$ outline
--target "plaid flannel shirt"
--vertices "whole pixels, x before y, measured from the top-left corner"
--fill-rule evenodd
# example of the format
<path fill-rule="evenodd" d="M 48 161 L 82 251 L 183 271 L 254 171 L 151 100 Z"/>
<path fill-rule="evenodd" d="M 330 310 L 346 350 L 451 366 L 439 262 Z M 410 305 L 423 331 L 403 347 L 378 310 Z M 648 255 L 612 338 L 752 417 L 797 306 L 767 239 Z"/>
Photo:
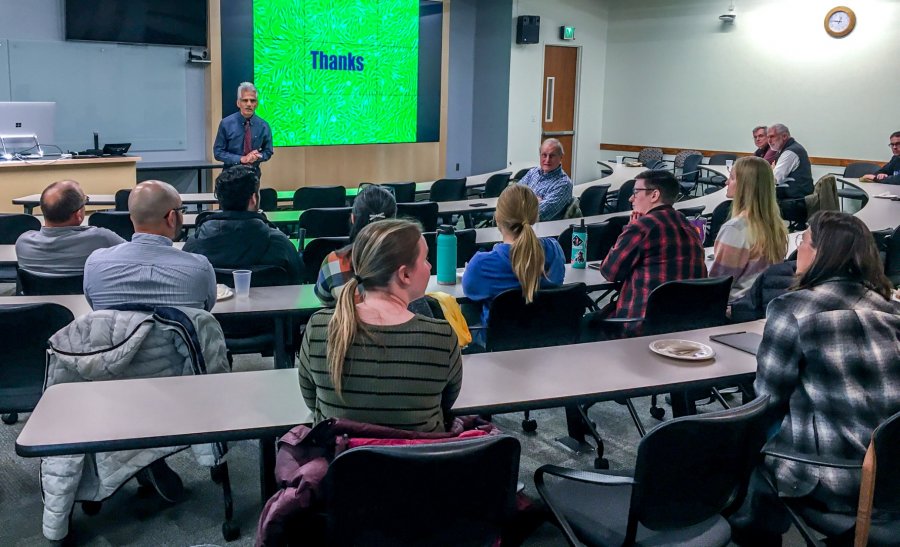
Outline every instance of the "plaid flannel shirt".
<path fill-rule="evenodd" d="M 900 410 L 900 305 L 884 298 L 855 281 L 832 279 L 811 289 L 790 292 L 769 303 L 763 339 L 757 357 L 758 366 L 755 387 L 758 396 L 770 395 L 770 404 L 781 427 L 770 442 L 771 448 L 817 455 L 862 460 L 875 427 Z M 779 491 L 784 495 L 794 497 L 808 495 L 818 484 L 835 497 L 846 499 L 848 509 L 855 509 L 859 491 L 859 471 L 810 466 L 781 459 L 767 458 L 766 463 L 775 475 Z"/>
<path fill-rule="evenodd" d="M 341 289 L 354 275 L 350 254 L 347 250 L 343 249 L 328 254 L 323 261 L 314 289 L 315 294 L 325 307 L 335 307 Z"/>
<path fill-rule="evenodd" d="M 601 272 L 606 279 L 622 283 L 615 316 L 622 318 L 640 318 L 644 316 L 647 300 L 651 291 L 663 283 L 670 281 L 706 277 L 707 273 L 704 257 L 704 250 L 697 231 L 682 214 L 669 205 L 663 205 L 653 209 L 626 226 L 601 265 Z"/>

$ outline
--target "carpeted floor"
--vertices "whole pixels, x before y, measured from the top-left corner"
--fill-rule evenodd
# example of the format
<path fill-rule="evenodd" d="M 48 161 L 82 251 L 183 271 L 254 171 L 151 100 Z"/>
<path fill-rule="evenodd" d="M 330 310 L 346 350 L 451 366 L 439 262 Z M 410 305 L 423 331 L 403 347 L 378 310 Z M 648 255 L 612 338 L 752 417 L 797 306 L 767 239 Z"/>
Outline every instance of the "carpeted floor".
<path fill-rule="evenodd" d="M 175 505 L 167 505 L 154 495 L 139 495 L 136 482 L 130 481 L 104 503 L 99 514 L 88 516 L 78 506 L 74 512 L 71 528 L 73 544 L 93 546 L 127 545 L 142 546 L 187 546 L 207 544 L 225 545 L 220 529 L 223 516 L 221 489 L 210 480 L 208 472 L 194 463 L 188 450 L 170 457 L 167 461 L 183 478 L 187 493 L 186 499 Z M 19 423 L 11 426 L 0 424 L 0 545 L 32 546 L 48 544 L 41 531 L 42 505 L 39 482 L 39 460 L 20 458 L 14 454 L 14 441 L 28 416 L 23 414 Z M 520 476 L 528 494 L 536 496 L 532 479 L 535 469 L 545 463 L 588 469 L 593 465 L 593 453 L 575 455 L 565 450 L 553 440 L 565 434 L 565 417 L 562 408 L 532 413 L 539 427 L 534 434 L 523 434 L 520 425 L 522 414 L 495 416 L 494 421 L 501 429 L 517 437 L 522 444 Z M 241 528 L 241 537 L 228 546 L 252 546 L 261 505 L 259 492 L 257 446 L 251 442 L 232 443 L 229 455 L 230 476 L 235 497 L 235 520 Z M 626 469 L 633 465 L 639 438 L 624 406 L 611 402 L 595 405 L 590 412 L 605 440 L 606 455 L 613 470 Z M 540 527 L 526 544 L 533 547 L 565 545 L 565 541 L 554 526 L 547 524 Z M 235 370 L 254 370 L 271 367 L 273 361 L 255 356 L 242 356 L 235 360 Z M 635 404 L 648 427 L 656 423 L 647 413 L 650 399 L 639 399 Z M 803 545 L 793 529 L 785 540 L 785 545 Z"/>

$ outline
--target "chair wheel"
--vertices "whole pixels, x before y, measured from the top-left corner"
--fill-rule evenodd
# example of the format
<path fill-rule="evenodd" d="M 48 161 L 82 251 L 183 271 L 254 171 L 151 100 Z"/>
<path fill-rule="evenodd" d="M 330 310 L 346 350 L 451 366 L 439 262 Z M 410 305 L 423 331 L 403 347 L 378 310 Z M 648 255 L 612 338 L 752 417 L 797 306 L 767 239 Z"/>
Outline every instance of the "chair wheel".
<path fill-rule="evenodd" d="M 532 419 L 526 419 L 522 421 L 521 426 L 524 432 L 530 433 L 536 431 L 537 427 L 536 420 Z"/>
<path fill-rule="evenodd" d="M 609 461 L 605 458 L 598 457 L 594 459 L 594 468 L 596 469 L 609 470 Z"/>
<path fill-rule="evenodd" d="M 2 421 L 4 424 L 11 425 L 15 424 L 18 420 L 18 413 L 14 413 L 2 414 Z"/>
<path fill-rule="evenodd" d="M 658 420 L 662 420 L 665 415 L 665 409 L 661 407 L 650 407 L 650 415 L 654 418 Z"/>
<path fill-rule="evenodd" d="M 82 501 L 81 504 L 82 511 L 87 515 L 92 516 L 98 514 L 100 511 L 102 506 L 102 502 L 94 501 Z"/>
<path fill-rule="evenodd" d="M 240 535 L 240 529 L 236 524 L 231 521 L 225 521 L 222 525 L 222 532 L 223 538 L 227 541 L 232 541 L 237 539 Z"/>
<path fill-rule="evenodd" d="M 210 476 L 212 481 L 216 484 L 220 484 L 223 482 L 225 473 L 223 466 L 219 465 L 220 466 L 215 466 L 210 468 Z"/>

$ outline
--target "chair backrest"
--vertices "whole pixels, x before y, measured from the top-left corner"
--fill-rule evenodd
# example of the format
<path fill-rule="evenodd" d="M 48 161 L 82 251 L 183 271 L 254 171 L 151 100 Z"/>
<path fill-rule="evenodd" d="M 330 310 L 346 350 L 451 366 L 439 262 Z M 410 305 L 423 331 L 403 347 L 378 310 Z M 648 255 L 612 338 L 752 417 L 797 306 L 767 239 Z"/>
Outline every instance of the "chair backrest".
<path fill-rule="evenodd" d="M 436 202 L 428 201 L 408 203 L 397 203 L 397 218 L 409 218 L 417 220 L 421 223 L 423 232 L 434 232 L 437 228 L 439 206 Z"/>
<path fill-rule="evenodd" d="M 727 221 L 731 214 L 732 200 L 727 200 L 718 204 L 714 209 L 711 215 L 710 221 L 707 228 L 706 237 L 704 243 L 705 248 L 713 245 L 722 225 Z"/>
<path fill-rule="evenodd" d="M 394 194 L 396 203 L 410 203 L 415 201 L 416 187 L 416 182 L 394 182 L 392 183 L 384 183 L 380 185 L 392 189 Z"/>
<path fill-rule="evenodd" d="M 520 287 L 503 292 L 492 301 L 486 331 L 486 350 L 491 351 L 505 351 L 517 349 L 563 345 L 577 343 L 579 336 L 580 322 L 588 302 L 585 283 L 576 283 L 536 291 L 532 304 L 526 304 Z"/>
<path fill-rule="evenodd" d="M 214 268 L 217 284 L 223 284 L 234 289 L 233 272 L 237 270 L 249 270 L 253 272 L 251 278 L 251 287 L 265 287 L 287 285 L 292 284 L 285 269 L 279 266 L 271 265 L 255 265 L 244 268 Z"/>
<path fill-rule="evenodd" d="M 900 226 L 898 226 L 886 241 L 885 273 L 896 287 L 900 282 Z"/>
<path fill-rule="evenodd" d="M 351 207 L 336 207 L 334 208 L 321 208 L 304 210 L 300 215 L 299 220 L 299 227 L 306 231 L 302 237 L 310 238 L 327 237 L 340 237 L 349 236 L 350 230 L 350 223 Z"/>
<path fill-rule="evenodd" d="M 351 546 L 399 545 L 420 546 L 493 545 L 497 543 L 502 529 L 515 514 L 515 498 L 520 452 L 519 442 L 512 437 L 501 435 L 465 440 L 403 446 L 372 446 L 355 448 L 342 453 L 334 459 L 323 482 L 328 545 Z"/>
<path fill-rule="evenodd" d="M 503 190 L 509 185 L 511 174 L 510 172 L 505 172 L 503 173 L 498 173 L 490 176 L 485 183 L 484 197 L 488 198 L 499 197 Z"/>
<path fill-rule="evenodd" d="M 726 165 L 726 161 L 734 161 L 738 158 L 736 154 L 728 153 L 718 153 L 711 156 L 709 161 L 709 165 Z"/>
<path fill-rule="evenodd" d="M 603 214 L 607 196 L 610 186 L 609 184 L 599 184 L 586 189 L 581 195 L 579 199 L 579 206 L 584 216 L 591 216 Z"/>
<path fill-rule="evenodd" d="M 465 229 L 455 231 L 457 239 L 457 268 L 463 267 L 477 252 L 476 235 L 475 229 Z M 437 271 L 437 255 L 436 232 L 422 232 L 428 247 L 428 259 L 431 265 L 431 271 L 432 275 L 436 275 Z"/>
<path fill-rule="evenodd" d="M 586 225 L 587 231 L 587 246 L 586 261 L 603 260 L 613 246 L 628 220 L 628 217 L 615 217 L 602 222 Z M 567 263 L 571 263 L 572 234 L 574 225 L 572 225 L 559 235 L 557 239 L 563 251 Z"/>
<path fill-rule="evenodd" d="M 39 219 L 31 215 L 19 213 L 12 213 L 8 214 L 0 214 L 0 244 L 7 245 L 14 245 L 20 235 L 28 231 L 41 229 L 41 223 Z"/>
<path fill-rule="evenodd" d="M 699 178 L 699 168 L 702 163 L 703 156 L 698 153 L 687 156 L 684 160 L 681 167 L 682 169 L 681 182 L 696 183 Z"/>
<path fill-rule="evenodd" d="M 875 487 L 873 501 L 873 507 L 879 510 L 896 512 L 900 512 L 900 496 L 897 495 L 900 490 L 900 468 L 897 464 L 900 459 L 900 412 L 898 412 L 876 428 L 873 434 L 876 462 Z"/>
<path fill-rule="evenodd" d="M 40 274 L 17 268 L 17 279 L 19 288 L 22 294 L 26 296 L 51 295 L 62 295 L 83 294 L 83 284 L 84 278 L 83 274 L 73 275 L 52 275 Z"/>
<path fill-rule="evenodd" d="M 678 418 L 663 423 L 648 432 L 638 446 L 626 545 L 629 537 L 633 540 L 638 522 L 654 530 L 662 530 L 686 527 L 703 521 L 717 514 L 743 498 L 748 480 L 765 440 L 769 396 L 765 396 L 739 407 L 723 411 Z"/>
<path fill-rule="evenodd" d="M 678 209 L 686 218 L 691 219 L 695 218 L 702 214 L 706 207 L 702 205 L 700 206 L 682 208 Z"/>
<path fill-rule="evenodd" d="M 688 158 L 692 156 L 699 155 L 701 160 L 703 156 L 699 151 L 693 150 L 682 150 L 674 157 L 673 164 L 676 169 L 684 169 Z"/>
<path fill-rule="evenodd" d="M 129 211 L 128 203 L 131 192 L 131 189 L 121 189 L 116 192 L 114 197 L 115 201 L 115 211 Z"/>
<path fill-rule="evenodd" d="M 41 396 L 43 390 L 48 340 L 53 334 L 73 321 L 74 317 L 71 311 L 61 305 L 53 303 L 18 305 L 0 305 L 0 339 L 4 348 L 4 357 L 0 365 L 0 412 L 27 412 L 33 410 Z"/>
<path fill-rule="evenodd" d="M 648 298 L 643 324 L 643 334 L 653 334 L 711 327 L 725 324 L 727 320 L 726 313 L 732 281 L 732 276 L 711 278 L 671 281 L 661 284 L 652 291 Z"/>
<path fill-rule="evenodd" d="M 519 181 L 534 167 L 528 167 L 530 168 L 525 168 L 521 169 L 515 173 L 515 175 L 511 177 L 512 182 L 513 181 Z"/>
<path fill-rule="evenodd" d="M 448 201 L 457 201 L 466 199 L 466 177 L 455 179 L 440 179 L 435 181 L 430 188 L 430 194 L 429 201 L 437 202 Z"/>
<path fill-rule="evenodd" d="M 303 251 L 303 256 L 304 270 L 302 279 L 302 283 L 316 283 L 321 266 L 323 261 L 328 254 L 349 245 L 349 237 L 325 237 L 312 239 L 305 247 Z"/>
<path fill-rule="evenodd" d="M 307 186 L 296 189 L 293 198 L 293 209 L 298 210 L 303 210 L 315 208 L 337 208 L 346 206 L 346 188 L 343 186 Z"/>
<path fill-rule="evenodd" d="M 662 149 L 657 147 L 649 147 L 641 150 L 638 155 L 638 161 L 642 163 L 647 169 L 652 169 L 654 165 L 662 161 L 663 157 Z"/>
<path fill-rule="evenodd" d="M 88 219 L 88 225 L 106 228 L 112 231 L 127 241 L 130 241 L 134 233 L 134 227 L 130 217 L 130 213 L 126 211 L 98 211 L 91 214 Z"/>
<path fill-rule="evenodd" d="M 635 183 L 635 179 L 631 179 L 622 184 L 618 191 L 615 205 L 614 212 L 632 211 L 632 206 L 630 199 L 633 194 Z"/>
<path fill-rule="evenodd" d="M 844 170 L 843 176 L 847 178 L 858 178 L 869 174 L 873 174 L 880 169 L 880 165 L 870 162 L 854 162 L 847 165 Z"/>
<path fill-rule="evenodd" d="M 278 198 L 277 191 L 272 188 L 260 188 L 259 193 L 259 201 L 258 208 L 264 211 L 275 211 L 278 207 Z"/>

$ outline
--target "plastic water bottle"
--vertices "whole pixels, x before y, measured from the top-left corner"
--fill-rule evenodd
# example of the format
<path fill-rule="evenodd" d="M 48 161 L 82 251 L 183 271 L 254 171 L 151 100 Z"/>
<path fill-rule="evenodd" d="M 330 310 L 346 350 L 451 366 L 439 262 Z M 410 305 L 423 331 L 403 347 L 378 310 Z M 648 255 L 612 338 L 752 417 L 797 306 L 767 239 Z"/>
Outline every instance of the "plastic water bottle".
<path fill-rule="evenodd" d="M 456 274 L 457 268 L 457 239 L 454 227 L 450 225 L 441 225 L 437 230 L 437 283 L 443 285 L 455 285 L 457 280 Z"/>
<path fill-rule="evenodd" d="M 571 252 L 571 263 L 573 268 L 584 269 L 586 265 L 587 233 L 584 218 L 582 218 L 579 226 L 573 226 Z"/>

